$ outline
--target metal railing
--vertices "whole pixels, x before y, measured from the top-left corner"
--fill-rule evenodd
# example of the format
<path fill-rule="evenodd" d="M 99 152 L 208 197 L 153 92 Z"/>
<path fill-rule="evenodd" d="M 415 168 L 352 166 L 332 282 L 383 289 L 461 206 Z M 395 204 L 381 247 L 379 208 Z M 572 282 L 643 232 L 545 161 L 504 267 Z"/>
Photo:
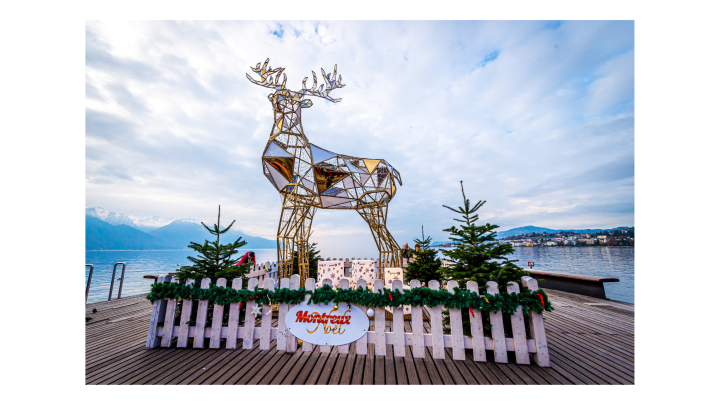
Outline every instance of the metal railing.
<path fill-rule="evenodd" d="M 89 265 L 90 269 L 87 281 L 85 295 L 85 303 L 87 304 L 88 295 L 89 295 L 90 286 L 92 278 L 94 267 L 92 264 L 87 264 L 84 266 L 88 267 Z"/>
<path fill-rule="evenodd" d="M 108 301 L 112 299 L 112 295 L 114 286 L 116 271 L 118 265 L 122 265 L 121 276 L 118 280 L 120 281 L 117 299 L 121 298 L 122 286 L 123 286 L 124 276 L 126 265 L 124 262 L 118 262 L 114 264 L 109 293 L 108 297 Z"/>

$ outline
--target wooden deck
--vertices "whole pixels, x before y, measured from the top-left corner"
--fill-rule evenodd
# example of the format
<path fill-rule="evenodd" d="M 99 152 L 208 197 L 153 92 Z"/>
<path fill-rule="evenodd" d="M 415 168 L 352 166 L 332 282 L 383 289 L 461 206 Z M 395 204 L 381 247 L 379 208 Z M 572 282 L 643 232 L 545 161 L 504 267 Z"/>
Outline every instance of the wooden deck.
<path fill-rule="evenodd" d="M 274 343 L 270 351 L 259 351 L 257 339 L 252 350 L 225 350 L 224 345 L 219 349 L 189 349 L 165 348 L 145 349 L 151 305 L 142 295 L 86 305 L 86 316 L 93 318 L 86 322 L 86 384 L 363 384 L 554 384 L 563 385 L 586 384 L 634 384 L 634 305 L 551 290 L 546 290 L 557 310 L 544 315 L 552 368 L 513 364 L 514 358 L 507 364 L 494 363 L 492 352 L 488 352 L 488 362 L 474 362 L 470 351 L 466 361 L 452 361 L 452 349 L 446 349 L 446 360 L 433 360 L 431 349 L 426 348 L 425 359 L 411 357 L 412 346 L 406 348 L 406 357 L 394 357 L 392 348 L 387 349 L 388 356 L 375 356 L 371 346 L 368 355 L 355 355 L 355 345 L 351 344 L 349 354 L 339 354 L 336 347 L 329 353 L 320 353 L 318 346 L 311 352 L 289 353 L 275 350 Z M 390 321 L 387 330 L 393 330 Z"/>

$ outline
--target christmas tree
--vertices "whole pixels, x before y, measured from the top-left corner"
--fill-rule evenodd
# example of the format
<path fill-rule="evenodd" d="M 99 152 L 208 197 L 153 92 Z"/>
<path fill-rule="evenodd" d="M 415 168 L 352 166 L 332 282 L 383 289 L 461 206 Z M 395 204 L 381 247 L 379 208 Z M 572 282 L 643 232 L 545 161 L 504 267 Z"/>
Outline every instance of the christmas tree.
<path fill-rule="evenodd" d="M 441 275 L 439 271 L 443 261 L 436 257 L 438 251 L 429 247 L 432 240 L 432 238 L 424 236 L 424 227 L 422 227 L 422 239 L 414 239 L 414 241 L 420 245 L 420 250 L 415 253 L 415 257 L 413 261 L 408 263 L 408 267 L 405 273 L 405 280 L 408 282 L 412 280 L 418 280 L 427 287 L 430 280 L 441 280 Z"/>
<path fill-rule="evenodd" d="M 521 277 L 530 275 L 514 264 L 507 256 L 515 252 L 511 244 L 498 244 L 495 239 L 497 225 L 492 225 L 488 223 L 479 226 L 474 223 L 478 220 L 477 210 L 484 205 L 486 201 L 480 201 L 473 206 L 465 195 L 461 180 L 461 188 L 463 196 L 463 205 L 455 209 L 444 205 L 445 208 L 462 215 L 462 219 L 454 219 L 462 224 L 459 229 L 455 226 L 444 230 L 452 235 L 450 238 L 456 246 L 451 250 L 442 250 L 443 254 L 455 262 L 449 267 L 444 267 L 440 269 L 445 281 L 453 280 L 458 282 L 460 288 L 466 288 L 466 283 L 472 280 L 477 282 L 481 295 L 486 288 L 486 281 L 497 281 L 500 292 L 505 290 L 509 282 L 516 282 L 521 285 Z M 464 334 L 470 336 L 470 314 L 466 308 L 461 311 Z M 491 327 L 487 313 L 483 313 L 483 325 L 485 335 L 490 336 L 491 332 Z M 506 333 L 511 330 L 509 315 L 503 314 L 503 321 Z M 449 317 L 445 315 L 443 322 L 445 329 L 445 333 L 449 333 Z"/>
<path fill-rule="evenodd" d="M 451 250 L 441 250 L 445 255 L 454 261 L 454 265 L 440 269 L 446 280 L 456 280 L 461 288 L 465 288 L 467 282 L 472 280 L 477 282 L 482 291 L 487 281 L 496 281 L 500 289 L 504 290 L 509 282 L 521 283 L 521 277 L 529 274 L 516 265 L 506 257 L 515 252 L 511 244 L 500 244 L 496 242 L 494 229 L 498 228 L 498 225 L 485 224 L 479 226 L 474 223 L 478 220 L 477 210 L 484 205 L 486 201 L 480 201 L 474 205 L 466 198 L 461 180 L 461 188 L 463 196 L 463 205 L 456 209 L 443 205 L 444 207 L 462 215 L 463 219 L 454 219 L 462 224 L 459 229 L 455 226 L 444 230 L 452 235 L 450 239 L 457 245 Z"/>
<path fill-rule="evenodd" d="M 218 278 L 226 278 L 229 286 L 233 279 L 242 277 L 250 271 L 250 264 L 240 265 L 236 264 L 238 259 L 233 259 L 233 255 L 237 253 L 239 248 L 247 244 L 240 236 L 234 243 L 226 244 L 220 244 L 220 235 L 229 231 L 234 223 L 234 219 L 226 229 L 221 229 L 220 222 L 220 205 L 218 211 L 218 223 L 211 228 L 201 222 L 205 229 L 217 238 L 211 242 L 207 240 L 202 245 L 192 241 L 188 247 L 199 253 L 198 257 L 187 257 L 193 264 L 190 266 L 182 266 L 177 273 L 173 274 L 178 278 L 180 283 L 184 283 L 186 280 L 191 279 L 198 283 L 204 278 L 210 278 L 212 283 L 216 283 Z"/>

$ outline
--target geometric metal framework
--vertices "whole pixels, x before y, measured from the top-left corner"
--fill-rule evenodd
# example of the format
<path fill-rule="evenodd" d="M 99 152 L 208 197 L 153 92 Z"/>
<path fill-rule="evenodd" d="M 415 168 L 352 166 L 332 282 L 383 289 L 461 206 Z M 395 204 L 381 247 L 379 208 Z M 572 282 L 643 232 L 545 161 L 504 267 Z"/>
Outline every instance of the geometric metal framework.
<path fill-rule="evenodd" d="M 332 76 L 320 69 L 325 83 L 318 88 L 316 74 L 312 72 L 314 85 L 310 90 L 306 88 L 307 76 L 303 81 L 303 89 L 296 92 L 285 88 L 286 74 L 280 84 L 280 76 L 284 68 L 271 69 L 268 58 L 263 64 L 250 69 L 261 77 L 257 81 L 247 74 L 247 78 L 255 84 L 276 90 L 268 96 L 274 110 L 274 120 L 269 139 L 262 156 L 262 163 L 264 174 L 280 193 L 283 205 L 277 233 L 277 247 L 280 278 L 288 277 L 292 274 L 293 251 L 297 251 L 302 284 L 309 274 L 308 243 L 313 218 L 317 209 L 355 209 L 368 224 L 379 251 L 378 271 L 381 278 L 385 267 L 401 267 L 399 246 L 386 227 L 388 204 L 395 194 L 397 186 L 402 185 L 400 173 L 383 159 L 370 159 L 338 154 L 311 144 L 304 134 L 301 121 L 301 110 L 312 106 L 312 101 L 303 97 L 316 96 L 335 102 L 342 100 L 329 97 L 330 90 L 344 87 L 337 75 L 337 64 Z"/>

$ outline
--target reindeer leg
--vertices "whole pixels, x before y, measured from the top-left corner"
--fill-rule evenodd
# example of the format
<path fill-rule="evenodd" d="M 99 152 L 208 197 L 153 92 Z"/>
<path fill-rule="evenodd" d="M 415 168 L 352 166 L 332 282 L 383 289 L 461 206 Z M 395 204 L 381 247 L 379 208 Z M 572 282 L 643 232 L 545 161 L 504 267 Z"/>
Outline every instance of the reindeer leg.
<path fill-rule="evenodd" d="M 294 272 L 294 252 L 298 252 L 298 262 L 302 284 L 308 276 L 309 262 L 307 253 L 308 247 L 307 243 L 310 235 L 310 229 L 312 221 L 316 208 L 310 201 L 307 201 L 294 194 L 287 194 L 283 203 L 283 207 L 278 230 L 278 264 L 283 266 L 278 278 L 289 278 Z"/>
<path fill-rule="evenodd" d="M 378 278 L 384 279 L 384 269 L 387 267 L 400 267 L 401 265 L 399 245 L 387 229 L 386 225 L 388 206 L 386 204 L 382 205 L 372 206 L 358 209 L 359 213 L 369 226 L 374 238 L 379 251 L 378 264 Z"/>

